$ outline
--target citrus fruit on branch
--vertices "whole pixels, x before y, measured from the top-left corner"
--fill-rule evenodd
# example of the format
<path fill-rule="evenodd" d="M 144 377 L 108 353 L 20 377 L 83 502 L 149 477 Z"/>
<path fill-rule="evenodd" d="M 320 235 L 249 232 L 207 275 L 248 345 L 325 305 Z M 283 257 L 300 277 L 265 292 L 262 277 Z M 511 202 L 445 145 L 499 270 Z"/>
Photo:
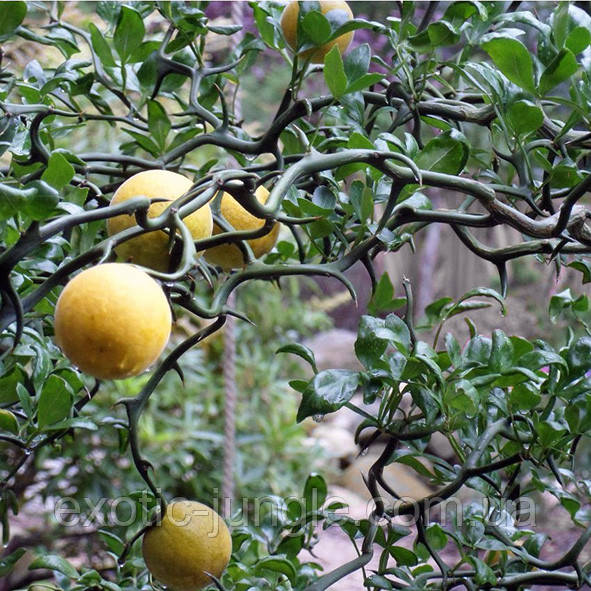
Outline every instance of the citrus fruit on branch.
<path fill-rule="evenodd" d="M 194 591 L 213 583 L 208 573 L 219 578 L 229 562 L 232 548 L 231 535 L 224 521 L 215 511 L 203 504 L 192 501 L 181 501 L 168 504 L 165 515 L 160 523 L 150 528 L 143 536 L 142 551 L 146 565 L 154 578 L 174 591 Z"/>
<path fill-rule="evenodd" d="M 281 22 L 281 26 L 286 42 L 296 52 L 299 46 L 298 31 L 299 2 L 295 1 L 290 1 L 282 13 Z M 336 44 L 341 54 L 345 52 L 349 45 L 353 37 L 353 30 L 317 47 L 305 50 L 299 55 L 304 59 L 308 59 L 313 63 L 324 63 L 324 57 Z M 353 14 L 350 8 L 346 2 L 342 0 L 319 0 L 319 4 L 320 12 L 327 17 L 330 21 L 342 24 L 353 18 Z"/>
<path fill-rule="evenodd" d="M 125 181 L 114 194 L 111 205 L 116 205 L 134 197 L 143 196 L 152 199 L 164 199 L 151 204 L 148 211 L 148 217 L 153 218 L 161 215 L 170 203 L 189 191 L 193 183 L 183 175 L 168 170 L 147 170 L 136 174 Z M 170 270 L 171 257 L 169 251 L 169 235 L 161 230 L 154 230 L 128 240 L 118 245 L 115 250 L 121 259 L 160 271 L 165 272 Z M 206 204 L 182 219 L 195 241 L 211 236 L 213 224 L 210 207 Z M 134 215 L 123 214 L 109 219 L 107 223 L 108 234 L 113 235 L 137 224 Z"/>
<path fill-rule="evenodd" d="M 228 224 L 238 231 L 258 230 L 265 225 L 265 220 L 252 215 L 243 207 L 228 193 L 224 192 L 220 201 L 220 214 Z M 210 263 L 227 270 L 243 267 L 246 263 L 244 256 L 239 247 L 234 244 L 228 243 L 209 248 L 205 252 L 205 259 Z M 247 241 L 256 259 L 270 252 L 276 243 L 280 228 L 280 224 L 276 222 L 268 233 L 258 238 L 254 238 Z M 260 203 L 265 204 L 269 196 L 269 192 L 264 186 L 259 186 L 254 193 Z M 214 223 L 214 235 L 221 233 L 222 229 Z"/>
<path fill-rule="evenodd" d="M 106 263 L 84 270 L 69 281 L 57 301 L 54 321 L 55 339 L 65 355 L 83 372 L 100 379 L 118 379 L 137 375 L 149 367 L 161 354 L 169 338 L 172 318 L 168 301 L 159 284 L 140 268 L 124 263 Z"/>

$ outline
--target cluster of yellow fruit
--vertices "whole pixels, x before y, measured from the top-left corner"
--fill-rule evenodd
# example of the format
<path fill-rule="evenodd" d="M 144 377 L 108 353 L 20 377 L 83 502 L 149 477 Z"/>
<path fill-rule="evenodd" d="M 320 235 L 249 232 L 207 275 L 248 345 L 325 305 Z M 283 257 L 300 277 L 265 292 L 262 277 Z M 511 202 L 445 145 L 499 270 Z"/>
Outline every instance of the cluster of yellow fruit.
<path fill-rule="evenodd" d="M 55 340 L 68 358 L 85 373 L 101 379 L 120 379 L 140 374 L 159 357 L 169 338 L 171 326 L 171 312 L 164 293 L 156 281 L 138 267 L 127 263 L 106 263 L 85 270 L 71 280 L 66 286 L 58 300 L 55 313 Z M 138 196 L 164 200 L 151 203 L 147 217 L 157 217 L 175 200 L 190 189 L 192 182 L 181 174 L 165 170 L 149 170 L 138 173 L 124 182 L 115 193 L 111 206 Z M 142 234 L 117 246 L 116 251 L 120 258 L 133 263 L 160 271 L 168 270 L 170 262 L 168 247 L 169 237 L 164 231 L 157 230 Z M 235 230 L 254 230 L 262 227 L 265 221 L 248 213 L 231 195 L 223 193 L 220 204 L 220 214 Z M 203 239 L 221 231 L 213 222 L 210 206 L 205 204 L 183 220 L 195 240 Z M 228 270 L 245 265 L 243 254 L 235 244 L 223 244 L 206 250 L 205 257 L 209 262 Z M 276 222 L 267 235 L 247 241 L 257 259 L 269 252 L 276 242 L 280 225 Z M 135 216 L 126 214 L 110 218 L 107 223 L 108 234 L 113 235 L 136 225 Z M 261 203 L 265 203 L 270 193 L 261 185 L 254 194 Z"/>
<path fill-rule="evenodd" d="M 159 357 L 169 338 L 171 325 L 171 314 L 166 298 L 159 285 L 142 270 L 126 263 L 107 263 L 83 271 L 68 283 L 57 301 L 55 316 L 55 337 L 64 354 L 84 372 L 100 379 L 120 379 L 141 373 Z M 124 182 L 115 193 L 110 205 L 117 205 L 140 195 L 155 200 L 148 209 L 148 218 L 155 218 L 162 214 L 170 203 L 189 191 L 192 181 L 181 174 L 165 170 L 148 170 L 136 174 Z M 118 245 L 115 250 L 123 260 L 159 271 L 168 271 L 170 266 L 169 237 L 164 231 L 154 230 L 137 236 Z M 237 231 L 259 230 L 265 222 L 249 213 L 229 193 L 223 193 L 219 207 L 221 216 Z M 206 204 L 182 219 L 194 240 L 200 240 L 222 231 L 213 221 L 210 205 Z M 207 261 L 227 271 L 245 265 L 243 253 L 235 244 L 223 244 L 205 250 L 204 256 Z M 291 48 L 297 49 L 299 3 L 291 1 L 283 12 L 281 23 L 284 36 Z M 320 62 L 335 44 L 342 53 L 348 46 L 353 35 L 351 31 L 323 45 L 303 52 L 302 56 L 313 62 Z M 281 226 L 276 222 L 266 235 L 247 241 L 255 257 L 262 257 L 274 247 Z M 137 225 L 135 216 L 125 214 L 109 218 L 106 226 L 110 236 Z M 320 0 L 320 12 L 342 11 L 346 20 L 354 16 L 344 0 Z M 265 204 L 270 193 L 261 185 L 254 193 L 259 202 Z"/>

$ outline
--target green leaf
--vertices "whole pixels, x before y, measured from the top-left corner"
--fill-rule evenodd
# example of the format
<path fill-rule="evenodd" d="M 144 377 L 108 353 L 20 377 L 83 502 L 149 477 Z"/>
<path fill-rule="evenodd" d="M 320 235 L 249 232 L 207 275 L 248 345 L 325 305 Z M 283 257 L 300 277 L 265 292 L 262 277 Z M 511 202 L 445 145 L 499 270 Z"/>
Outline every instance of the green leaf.
<path fill-rule="evenodd" d="M 575 56 L 569 48 L 564 48 L 559 53 L 546 68 L 542 74 L 539 85 L 539 91 L 542 96 L 559 84 L 571 77 L 578 69 L 578 64 Z"/>
<path fill-rule="evenodd" d="M 102 529 L 98 531 L 99 536 L 104 540 L 110 551 L 118 555 L 121 553 L 125 546 L 124 541 L 111 531 Z"/>
<path fill-rule="evenodd" d="M 563 311 L 568 308 L 573 304 L 574 300 L 569 287 L 561 292 L 552 296 L 550 300 L 549 309 L 549 313 L 551 321 L 555 322 Z"/>
<path fill-rule="evenodd" d="M 335 45 L 328 53 L 325 57 L 324 78 L 332 94 L 336 98 L 341 97 L 345 92 L 348 82 L 347 77 L 344 70 L 344 66 L 339 48 Z"/>
<path fill-rule="evenodd" d="M 391 546 L 389 550 L 390 555 L 395 559 L 398 566 L 413 566 L 418 563 L 418 559 L 415 553 L 408 549 L 400 546 Z"/>
<path fill-rule="evenodd" d="M 573 54 L 577 55 L 586 49 L 591 42 L 591 32 L 585 26 L 578 26 L 571 30 L 565 42 L 565 47 L 569 49 Z"/>
<path fill-rule="evenodd" d="M 453 384 L 453 388 L 449 389 L 446 393 L 445 400 L 450 407 L 463 412 L 468 416 L 473 416 L 476 414 L 479 407 L 479 399 L 478 392 L 474 386 L 470 381 L 462 379 Z"/>
<path fill-rule="evenodd" d="M 139 146 L 154 156 L 158 156 L 160 154 L 160 150 L 154 141 L 150 137 L 145 135 L 138 132 L 133 131 L 129 129 L 123 129 L 124 132 L 132 136 Z"/>
<path fill-rule="evenodd" d="M 525 354 L 518 359 L 518 365 L 532 370 L 536 370 L 545 366 L 553 365 L 557 365 L 561 366 L 565 369 L 567 369 L 567 364 L 564 358 L 557 354 L 551 351 L 541 350 L 535 350 Z"/>
<path fill-rule="evenodd" d="M 296 355 L 300 357 L 309 363 L 313 369 L 314 373 L 319 373 L 316 365 L 315 358 L 313 351 L 308 347 L 301 344 L 293 343 L 291 344 L 285 345 L 277 349 L 276 353 L 291 353 Z"/>
<path fill-rule="evenodd" d="M 304 40 L 306 37 L 314 46 L 320 46 L 328 40 L 331 34 L 331 27 L 329 22 L 321 12 L 313 10 L 305 14 L 300 24 L 305 36 Z"/>
<path fill-rule="evenodd" d="M 567 354 L 567 360 L 570 370 L 571 377 L 577 377 L 585 374 L 589 367 L 589 361 L 591 358 L 591 337 L 584 336 L 574 342 L 570 347 Z"/>
<path fill-rule="evenodd" d="M 148 127 L 153 139 L 162 151 L 164 151 L 166 144 L 166 140 L 171 128 L 171 124 L 168 118 L 166 111 L 161 104 L 154 100 L 150 100 L 148 103 Z"/>
<path fill-rule="evenodd" d="M 513 345 L 502 330 L 497 329 L 493 331 L 492 338 L 491 351 L 489 364 L 491 369 L 494 371 L 499 371 L 511 367 L 513 356 Z"/>
<path fill-rule="evenodd" d="M 429 544 L 434 550 L 439 551 L 443 549 L 447 544 L 447 535 L 439 524 L 436 523 L 429 526 L 426 530 L 426 537 Z"/>
<path fill-rule="evenodd" d="M 508 113 L 508 121 L 517 134 L 524 134 L 532 132 L 540 128 L 543 122 L 544 116 L 542 109 L 529 100 L 522 99 L 514 102 L 509 106 Z"/>
<path fill-rule="evenodd" d="M 353 82 L 348 85 L 345 93 L 347 94 L 360 91 L 361 90 L 379 82 L 384 78 L 383 74 L 377 73 L 369 73 L 362 76 Z"/>
<path fill-rule="evenodd" d="M 385 326 L 385 320 L 371 316 L 363 315 L 359 322 L 357 338 L 355 344 L 355 352 L 360 362 L 368 369 L 380 366 L 380 359 L 394 335 Z"/>
<path fill-rule="evenodd" d="M 365 588 L 382 589 L 387 591 L 393 589 L 392 583 L 385 577 L 381 575 L 374 574 L 368 577 L 364 583 Z"/>
<path fill-rule="evenodd" d="M 217 34 L 229 36 L 243 29 L 243 25 L 208 25 L 208 29 L 212 32 Z"/>
<path fill-rule="evenodd" d="M 496 576 L 494 572 L 486 563 L 474 556 L 469 556 L 467 559 L 474 567 L 476 571 L 475 582 L 480 585 L 494 585 L 496 582 Z"/>
<path fill-rule="evenodd" d="M 494 63 L 505 76 L 512 82 L 531 93 L 535 93 L 533 73 L 533 62 L 530 53 L 523 43 L 516 39 L 502 36 L 502 33 L 494 33 L 486 36 L 486 41 L 480 45 L 490 56 Z"/>
<path fill-rule="evenodd" d="M 406 302 L 406 298 L 394 298 L 394 289 L 388 273 L 383 273 L 377 284 L 373 295 L 368 305 L 368 312 L 373 315 L 382 312 L 390 312 L 403 306 Z"/>
<path fill-rule="evenodd" d="M 91 43 L 94 51 L 104 66 L 109 67 L 115 67 L 116 65 L 109 45 L 99 30 L 94 23 L 90 23 L 89 28 L 91 36 Z"/>
<path fill-rule="evenodd" d="M 113 39 L 114 46 L 121 59 L 124 64 L 137 48 L 141 45 L 145 32 L 143 21 L 141 15 L 135 10 L 126 5 L 122 5 Z"/>
<path fill-rule="evenodd" d="M 255 576 L 262 576 L 265 570 L 269 570 L 274 572 L 284 574 L 293 584 L 298 575 L 295 568 L 291 561 L 286 558 L 278 556 L 268 556 L 258 561 L 255 566 L 254 571 Z"/>
<path fill-rule="evenodd" d="M 276 45 L 274 32 L 275 30 L 273 24 L 268 20 L 269 16 L 267 12 L 256 2 L 252 7 L 253 13 L 257 28 L 265 44 L 272 48 L 276 48 Z"/>
<path fill-rule="evenodd" d="M 327 485 L 325 479 L 319 474 L 313 473 L 308 476 L 305 483 L 303 496 L 305 503 L 307 512 L 319 510 L 325 502 L 327 494 Z"/>
<path fill-rule="evenodd" d="M 42 569 L 47 569 L 59 572 L 72 579 L 78 577 L 79 575 L 78 571 L 65 559 L 57 555 L 52 555 L 50 554 L 37 557 L 29 566 L 29 570 Z"/>
<path fill-rule="evenodd" d="M 427 35 L 432 46 L 437 47 L 452 45 L 456 44 L 460 38 L 460 33 L 452 24 L 443 20 L 431 23 L 427 28 Z"/>
<path fill-rule="evenodd" d="M 23 213 L 33 220 L 41 220 L 45 219 L 54 212 L 55 208 L 59 202 L 59 194 L 57 190 L 42 180 L 28 182 L 25 188 L 28 197 L 22 206 Z"/>
<path fill-rule="evenodd" d="M 551 17 L 552 35 L 558 48 L 562 48 L 568 35 L 570 19 L 568 2 L 559 2 Z"/>
<path fill-rule="evenodd" d="M 371 52 L 369 44 L 365 43 L 350 51 L 346 54 L 343 61 L 345 73 L 350 84 L 368 73 L 371 57 Z"/>
<path fill-rule="evenodd" d="M 465 136 L 453 128 L 430 140 L 416 158 L 416 164 L 421 168 L 427 170 L 455 175 L 460 173 L 463 169 L 468 159 L 469 153 L 469 144 Z"/>
<path fill-rule="evenodd" d="M 43 386 L 39 399 L 38 408 L 38 422 L 40 429 L 69 417 L 72 404 L 72 397 L 67 384 L 63 379 L 52 373 Z"/>
<path fill-rule="evenodd" d="M 428 479 L 433 478 L 433 474 L 429 470 L 414 454 L 408 454 L 405 452 L 400 452 L 404 455 L 397 456 L 393 461 L 397 463 L 401 463 L 410 467 L 419 474 L 424 477 Z"/>
<path fill-rule="evenodd" d="M 18 434 L 18 421 L 13 413 L 6 409 L 0 409 L 0 430 L 8 431 L 14 434 Z"/>
<path fill-rule="evenodd" d="M 531 385 L 524 382 L 513 386 L 509 394 L 509 401 L 512 408 L 517 411 L 528 411 L 536 407 L 541 400 L 541 396 L 537 390 Z"/>
<path fill-rule="evenodd" d="M 2 9 L 0 12 L 0 41 L 5 41 L 13 34 L 23 21 L 27 12 L 27 2 L 17 1 L 2 2 Z"/>
<path fill-rule="evenodd" d="M 75 169 L 62 154 L 54 152 L 51 155 L 48 162 L 47 167 L 42 176 L 42 180 L 48 183 L 56 189 L 59 190 L 61 189 L 70 182 L 75 174 Z"/>
<path fill-rule="evenodd" d="M 571 267 L 582 273 L 582 284 L 585 284 L 591 282 L 591 262 L 581 258 L 579 258 L 572 262 L 566 266 Z"/>
<path fill-rule="evenodd" d="M 359 385 L 359 372 L 341 369 L 323 370 L 316 375 L 304 393 L 297 417 L 297 421 L 300 422 L 307 417 L 319 414 L 323 415 L 337 410 L 346 404 L 354 395 Z"/>

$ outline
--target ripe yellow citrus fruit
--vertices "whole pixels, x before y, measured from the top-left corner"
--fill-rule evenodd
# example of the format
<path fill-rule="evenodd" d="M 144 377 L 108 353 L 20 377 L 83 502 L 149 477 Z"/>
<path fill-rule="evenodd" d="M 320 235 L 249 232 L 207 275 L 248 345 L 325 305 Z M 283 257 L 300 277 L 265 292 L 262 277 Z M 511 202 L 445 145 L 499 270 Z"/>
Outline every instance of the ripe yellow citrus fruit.
<path fill-rule="evenodd" d="M 281 26 L 285 39 L 291 48 L 296 50 L 298 46 L 298 26 L 299 4 L 297 1 L 290 1 L 282 13 Z M 313 63 L 324 63 L 324 58 L 329 51 L 336 45 L 337 45 L 341 54 L 345 52 L 349 45 L 354 35 L 353 31 L 342 35 L 331 41 L 316 48 L 307 50 L 301 53 L 301 58 L 308 59 Z M 344 15 L 339 15 L 343 23 L 353 18 L 353 14 L 347 3 L 343 0 L 319 0 L 320 12 L 325 15 L 332 11 L 341 11 Z"/>
<path fill-rule="evenodd" d="M 160 523 L 150 528 L 143 536 L 142 549 L 145 562 L 153 577 L 175 591 L 194 591 L 212 583 L 209 573 L 219 578 L 229 562 L 232 548 L 231 535 L 224 521 L 215 511 L 203 504 L 192 501 L 181 501 L 169 504 Z"/>
<path fill-rule="evenodd" d="M 220 204 L 220 214 L 236 231 L 244 231 L 258 229 L 265 225 L 265 220 L 256 217 L 243 208 L 229 193 L 223 193 Z M 245 263 L 244 257 L 238 246 L 229 243 L 210 248 L 205 251 L 205 259 L 212 264 L 219 266 L 226 270 L 243 267 Z M 259 258 L 271 251 L 277 240 L 281 224 L 275 223 L 269 233 L 261 237 L 253 239 L 247 241 L 251 248 L 255 257 Z M 265 204 L 269 196 L 269 191 L 261 185 L 255 192 L 258 202 Z M 213 235 L 221 233 L 220 227 L 214 224 Z"/>
<path fill-rule="evenodd" d="M 164 170 L 147 170 L 136 174 L 125 181 L 115 193 L 110 205 L 116 205 L 136 196 L 143 196 L 153 199 L 159 198 L 167 200 L 153 203 L 148 210 L 148 218 L 160 216 L 170 203 L 184 194 L 191 188 L 192 182 L 181 174 Z M 170 260 L 168 235 L 162 229 L 142 234 L 117 246 L 115 250 L 123 260 L 164 272 L 169 270 Z M 183 220 L 195 240 L 211 236 L 213 224 L 210 206 L 206 204 L 187 216 Z M 107 234 L 112 235 L 136 225 L 135 216 L 124 214 L 107 220 Z"/>
<path fill-rule="evenodd" d="M 124 263 L 108 263 L 95 266 L 83 271 L 68 282 L 57 302 L 54 321 L 55 340 L 65 354 L 81 371 L 100 379 L 120 379 L 139 374 L 152 364 L 162 352 L 170 335 L 172 318 L 169 304 L 159 284 L 140 268 Z"/>

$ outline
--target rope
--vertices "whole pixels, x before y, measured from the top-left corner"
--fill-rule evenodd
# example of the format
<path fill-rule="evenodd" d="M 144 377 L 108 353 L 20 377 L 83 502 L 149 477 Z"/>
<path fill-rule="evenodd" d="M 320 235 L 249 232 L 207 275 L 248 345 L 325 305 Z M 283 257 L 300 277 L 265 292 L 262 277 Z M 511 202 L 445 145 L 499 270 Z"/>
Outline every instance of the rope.
<path fill-rule="evenodd" d="M 236 402 L 237 398 L 236 377 L 236 343 L 235 318 L 228 315 L 224 333 L 224 350 L 223 373 L 225 392 L 224 417 L 224 450 L 222 490 L 222 515 L 226 518 L 231 517 L 231 509 L 235 491 L 235 484 L 234 475 L 236 451 Z M 231 4 L 231 20 L 239 25 L 243 23 L 244 2 L 234 0 Z M 240 97 L 236 96 L 234 103 L 234 113 L 236 120 L 241 119 L 241 106 Z M 244 33 L 240 31 L 233 36 L 233 40 L 237 47 L 242 39 Z M 227 301 L 228 307 L 233 308 L 236 302 L 236 297 L 233 291 Z"/>
<path fill-rule="evenodd" d="M 224 517 L 230 517 L 235 486 L 234 477 L 234 468 L 236 452 L 236 435 L 235 412 L 237 395 L 236 382 L 236 347 L 235 318 L 228 316 L 224 332 L 224 350 L 223 375 L 225 390 L 224 421 L 224 449 L 222 495 L 222 512 Z M 236 294 L 232 293 L 228 299 L 228 307 L 234 307 Z"/>

